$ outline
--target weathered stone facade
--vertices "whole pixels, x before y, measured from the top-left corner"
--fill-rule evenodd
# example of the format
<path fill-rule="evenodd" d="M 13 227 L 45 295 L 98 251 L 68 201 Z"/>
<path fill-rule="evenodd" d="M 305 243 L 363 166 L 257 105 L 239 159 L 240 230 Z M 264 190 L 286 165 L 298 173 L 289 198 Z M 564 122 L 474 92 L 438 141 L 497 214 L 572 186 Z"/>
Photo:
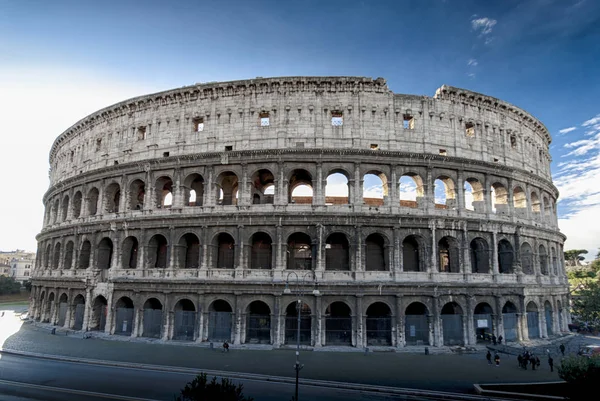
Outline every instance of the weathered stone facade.
<path fill-rule="evenodd" d="M 46 215 L 38 246 L 31 310 L 34 318 L 77 329 L 202 342 L 227 339 L 234 343 L 296 344 L 296 299 L 302 297 L 301 342 L 307 346 L 347 345 L 356 347 L 472 344 L 492 334 L 511 340 L 546 337 L 568 329 L 568 289 L 562 248 L 565 237 L 558 231 L 556 215 L 557 190 L 550 180 L 549 134 L 542 124 L 526 112 L 499 99 L 443 85 L 433 97 L 393 94 L 382 79 L 351 77 L 293 77 L 201 84 L 136 98 L 100 110 L 75 124 L 56 139 L 50 154 L 50 187 L 45 195 Z M 347 196 L 327 194 L 327 176 L 340 172 L 347 180 Z M 364 178 L 370 173 L 381 179 L 383 198 L 363 198 Z M 403 196 L 402 176 L 413 181 L 417 198 L 408 200 Z M 445 187 L 445 203 L 435 202 L 435 180 Z M 472 202 L 465 201 L 465 182 L 471 187 Z M 301 195 L 293 192 L 301 187 L 313 190 Z"/>

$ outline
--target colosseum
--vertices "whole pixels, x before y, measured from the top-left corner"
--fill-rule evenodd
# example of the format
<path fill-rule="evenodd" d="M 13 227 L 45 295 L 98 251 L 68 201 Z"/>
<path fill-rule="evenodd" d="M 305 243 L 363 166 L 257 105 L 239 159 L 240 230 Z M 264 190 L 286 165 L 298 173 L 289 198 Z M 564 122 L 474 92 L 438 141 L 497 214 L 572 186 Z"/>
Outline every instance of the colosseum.
<path fill-rule="evenodd" d="M 551 182 L 549 145 L 552 139 L 544 125 L 527 112 L 499 99 L 449 86 L 440 87 L 433 97 L 392 93 L 383 78 L 347 77 L 258 78 L 249 80 L 199 84 L 130 99 L 95 112 L 74 124 L 56 139 L 50 151 L 50 186 L 44 196 L 45 216 L 40 234 L 30 309 L 33 319 L 75 330 L 205 344 L 226 340 L 234 344 L 269 344 L 270 348 L 299 344 L 313 349 L 330 346 L 398 348 L 427 345 L 434 347 L 472 345 L 502 335 L 508 342 L 555 336 L 569 329 L 568 286 L 564 268 L 563 247 L 565 236 L 558 231 L 556 211 L 557 189 Z"/>

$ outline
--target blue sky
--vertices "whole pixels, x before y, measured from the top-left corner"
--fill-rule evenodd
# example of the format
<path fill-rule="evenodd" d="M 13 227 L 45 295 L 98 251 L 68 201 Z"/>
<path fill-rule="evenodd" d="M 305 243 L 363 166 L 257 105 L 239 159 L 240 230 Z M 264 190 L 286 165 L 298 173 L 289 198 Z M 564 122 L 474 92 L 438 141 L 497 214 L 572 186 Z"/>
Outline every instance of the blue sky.
<path fill-rule="evenodd" d="M 47 188 L 48 152 L 54 138 L 84 115 L 128 97 L 200 82 L 289 75 L 350 75 L 384 77 L 394 92 L 432 96 L 443 83 L 495 96 L 523 108 L 541 120 L 553 135 L 551 150 L 555 183 L 561 191 L 559 210 L 561 228 L 569 237 L 566 248 L 587 248 L 592 255 L 600 245 L 600 131 L 600 74 L 600 2 L 591 0 L 471 1 L 448 0 L 382 1 L 321 0 L 271 1 L 59 1 L 0 0 L 0 126 L 4 127 L 0 140 L 4 154 L 0 167 L 15 176 L 10 185 L 5 185 L 0 200 L 3 221 L 12 229 L 0 232 L 0 249 L 35 249 L 35 235 L 42 225 L 41 197 Z M 7 196 L 12 187 L 17 198 Z"/>

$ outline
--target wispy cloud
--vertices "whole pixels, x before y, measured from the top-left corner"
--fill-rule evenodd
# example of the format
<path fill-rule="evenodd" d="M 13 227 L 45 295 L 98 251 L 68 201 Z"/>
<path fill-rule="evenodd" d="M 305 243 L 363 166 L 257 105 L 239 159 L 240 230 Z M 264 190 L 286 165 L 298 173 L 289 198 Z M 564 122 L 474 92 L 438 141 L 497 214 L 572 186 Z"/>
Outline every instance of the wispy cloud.
<path fill-rule="evenodd" d="M 480 36 L 488 35 L 492 33 L 493 27 L 497 24 L 497 20 L 491 19 L 486 17 L 480 18 L 476 18 L 478 15 L 474 15 L 471 20 L 471 25 L 473 30 L 479 33 Z"/>
<path fill-rule="evenodd" d="M 565 134 L 573 131 L 576 130 L 576 127 L 570 127 L 563 129 L 559 130 L 559 134 Z"/>
<path fill-rule="evenodd" d="M 478 65 L 478 64 L 477 60 L 472 58 L 467 61 L 467 65 L 469 66 L 473 66 L 474 67 Z"/>

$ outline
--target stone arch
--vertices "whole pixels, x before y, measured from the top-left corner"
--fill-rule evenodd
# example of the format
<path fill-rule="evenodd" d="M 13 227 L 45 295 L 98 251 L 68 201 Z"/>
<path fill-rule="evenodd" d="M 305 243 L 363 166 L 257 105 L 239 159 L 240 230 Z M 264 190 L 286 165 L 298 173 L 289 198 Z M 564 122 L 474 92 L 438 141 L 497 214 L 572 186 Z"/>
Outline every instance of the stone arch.
<path fill-rule="evenodd" d="M 473 317 L 476 339 L 477 343 L 489 342 L 493 334 L 493 323 L 492 316 L 494 313 L 493 308 L 486 302 L 479 302 L 475 307 Z"/>
<path fill-rule="evenodd" d="M 352 321 L 352 310 L 344 301 L 332 301 L 327 307 L 325 313 L 325 345 L 341 345 L 352 346 L 352 332 L 353 328 Z"/>
<path fill-rule="evenodd" d="M 434 181 L 434 187 L 435 209 L 454 209 L 456 200 L 456 193 L 454 180 L 448 176 L 444 175 L 439 175 Z"/>
<path fill-rule="evenodd" d="M 73 218 L 79 218 L 81 214 L 82 205 L 82 201 L 83 197 L 81 191 L 77 191 L 74 196 L 73 201 L 72 208 L 72 212 Z"/>
<path fill-rule="evenodd" d="M 392 311 L 388 304 L 380 301 L 370 304 L 366 311 L 366 327 L 367 345 L 376 346 L 392 346 Z"/>
<path fill-rule="evenodd" d="M 421 302 L 415 301 L 408 305 L 405 310 L 405 341 L 407 345 L 429 345 L 429 323 L 428 316 L 430 313 L 426 305 Z"/>
<path fill-rule="evenodd" d="M 266 232 L 255 232 L 250 239 L 251 248 L 250 263 L 250 269 L 266 269 L 270 270 L 272 267 L 272 260 L 273 256 L 272 251 L 272 239 Z"/>
<path fill-rule="evenodd" d="M 98 269 L 109 269 L 111 268 L 113 249 L 113 244 L 111 238 L 105 237 L 98 243 L 97 254 L 96 265 Z"/>
<path fill-rule="evenodd" d="M 216 268 L 229 269 L 233 269 L 235 266 L 235 241 L 233 237 L 228 233 L 222 232 L 215 236 L 214 239 L 215 248 L 217 253 L 216 258 Z"/>
<path fill-rule="evenodd" d="M 422 178 L 419 174 L 411 172 L 406 172 L 399 178 L 399 192 L 400 206 L 407 207 L 416 208 L 419 206 L 419 202 L 424 198 L 424 186 Z"/>
<path fill-rule="evenodd" d="M 448 346 L 457 345 L 464 345 L 463 326 L 463 311 L 461 307 L 458 303 L 452 301 L 445 304 L 441 310 L 441 317 L 443 333 L 443 344 Z"/>
<path fill-rule="evenodd" d="M 65 326 L 66 320 L 67 315 L 69 307 L 68 301 L 68 297 L 67 293 L 63 292 L 59 297 L 59 307 L 58 320 L 57 325 L 61 327 Z"/>
<path fill-rule="evenodd" d="M 552 204 L 549 200 L 549 198 L 545 195 L 543 195 L 542 200 L 543 200 L 544 216 L 544 220 L 547 221 L 551 221 L 551 219 L 553 212 L 552 208 Z"/>
<path fill-rule="evenodd" d="M 57 242 L 54 247 L 52 266 L 51 268 L 55 270 L 59 268 L 60 267 L 61 257 L 61 243 Z"/>
<path fill-rule="evenodd" d="M 68 217 L 69 203 L 69 197 L 70 196 L 66 195 L 63 197 L 62 204 L 61 219 L 62 221 L 66 221 Z"/>
<path fill-rule="evenodd" d="M 403 271 L 410 272 L 419 272 L 425 270 L 423 262 L 425 259 L 423 254 L 424 246 L 422 237 L 415 235 L 409 235 L 403 239 L 402 245 Z"/>
<path fill-rule="evenodd" d="M 538 305 L 533 301 L 528 302 L 526 307 L 527 323 L 529 338 L 540 338 L 539 319 L 539 312 Z"/>
<path fill-rule="evenodd" d="M 533 213 L 537 213 L 539 217 L 539 215 L 541 211 L 541 204 L 540 199 L 536 191 L 531 191 L 531 195 L 530 193 L 531 199 L 531 205 L 532 211 Z"/>
<path fill-rule="evenodd" d="M 96 187 L 92 187 L 88 192 L 87 199 L 87 207 L 88 215 L 91 216 L 95 216 L 97 213 L 98 202 L 99 196 L 99 191 Z"/>
<path fill-rule="evenodd" d="M 558 275 L 558 261 L 556 251 L 554 247 L 551 247 L 550 250 L 551 263 L 552 271 L 554 275 Z"/>
<path fill-rule="evenodd" d="M 546 249 L 541 243 L 538 248 L 538 252 L 540 271 L 542 275 L 547 275 L 549 274 L 548 263 L 548 257 Z"/>
<path fill-rule="evenodd" d="M 140 179 L 136 179 L 130 183 L 129 188 L 129 206 L 130 210 L 141 210 L 144 208 L 145 188 L 145 183 Z"/>
<path fill-rule="evenodd" d="M 185 297 L 181 297 L 176 303 L 174 307 L 174 315 L 173 338 L 175 340 L 193 341 L 195 339 L 196 329 L 196 317 L 197 313 L 195 304 L 189 299 Z"/>
<path fill-rule="evenodd" d="M 510 242 L 505 239 L 501 239 L 498 243 L 498 253 L 499 273 L 504 274 L 510 274 L 514 273 L 514 269 L 513 265 L 514 259 L 514 251 L 512 246 Z"/>
<path fill-rule="evenodd" d="M 386 242 L 384 237 L 378 233 L 372 233 L 366 237 L 365 242 L 366 255 L 365 256 L 365 267 L 366 271 L 385 271 L 389 270 L 388 256 L 386 250 Z"/>
<path fill-rule="evenodd" d="M 491 199 L 492 211 L 497 214 L 509 214 L 508 203 L 508 192 L 505 186 L 502 183 L 496 182 L 492 184 L 490 189 L 491 193 Z"/>
<path fill-rule="evenodd" d="M 73 241 L 69 240 L 66 245 L 63 266 L 64 269 L 71 269 L 73 260 L 74 245 Z"/>
<path fill-rule="evenodd" d="M 313 243 L 313 242 L 308 234 L 300 232 L 295 232 L 288 237 L 287 242 L 287 270 L 313 270 L 313 261 L 316 260 L 315 254 L 316 252 L 316 248 Z"/>
<path fill-rule="evenodd" d="M 161 338 L 163 322 L 163 305 L 157 298 L 151 297 L 146 300 L 143 307 L 142 337 L 157 338 Z"/>
<path fill-rule="evenodd" d="M 155 196 L 156 204 L 158 208 L 170 208 L 173 204 L 173 182 L 170 176 L 160 176 L 155 182 Z"/>
<path fill-rule="evenodd" d="M 458 241 L 454 238 L 449 236 L 445 236 L 438 241 L 438 252 L 439 272 L 452 273 L 460 273 L 460 265 L 459 246 Z"/>
<path fill-rule="evenodd" d="M 253 344 L 271 344 L 271 309 L 268 304 L 260 300 L 255 300 L 248 304 L 246 311 L 247 315 L 246 335 L 245 342 Z"/>
<path fill-rule="evenodd" d="M 46 246 L 46 248 L 44 258 L 44 266 L 45 268 L 49 268 L 51 267 L 52 253 L 52 246 L 49 242 Z"/>
<path fill-rule="evenodd" d="M 137 238 L 134 236 L 129 236 L 125 238 L 122 244 L 122 267 L 126 269 L 133 269 L 137 268 L 138 258 L 139 244 Z"/>
<path fill-rule="evenodd" d="M 362 198 L 364 203 L 369 206 L 380 206 L 384 204 L 385 200 L 388 196 L 389 192 L 388 179 L 384 172 L 377 170 L 367 170 L 363 176 L 363 191 Z"/>
<path fill-rule="evenodd" d="M 78 268 L 81 269 L 86 269 L 90 267 L 91 245 L 90 241 L 85 239 L 82 243 L 79 258 Z"/>
<path fill-rule="evenodd" d="M 106 298 L 101 295 L 97 295 L 92 304 L 92 313 L 91 318 L 89 324 L 89 329 L 95 331 L 105 331 L 106 327 L 107 312 L 108 308 L 108 304 Z"/>
<path fill-rule="evenodd" d="M 518 329 L 519 325 L 518 320 L 518 310 L 514 303 L 510 301 L 506 301 L 502 309 L 502 318 L 504 330 L 504 337 L 506 342 L 510 341 L 514 341 L 518 340 Z"/>
<path fill-rule="evenodd" d="M 516 186 L 513 190 L 513 198 L 514 208 L 517 209 L 526 209 L 527 207 L 527 200 L 525 192 L 520 186 Z"/>
<path fill-rule="evenodd" d="M 231 341 L 232 337 L 234 320 L 233 319 L 233 309 L 229 301 L 222 299 L 215 299 L 210 304 L 208 308 L 209 313 L 208 332 L 208 341 Z"/>
<path fill-rule="evenodd" d="M 186 207 L 187 206 L 203 206 L 204 188 L 205 182 L 203 176 L 197 173 L 194 173 L 189 175 L 184 179 L 183 184 L 183 194 Z"/>
<path fill-rule="evenodd" d="M 477 237 L 472 240 L 470 244 L 471 270 L 472 273 L 479 273 L 486 274 L 490 273 L 490 252 L 489 247 L 486 240 L 480 237 Z"/>
<path fill-rule="evenodd" d="M 200 242 L 196 234 L 192 233 L 185 233 L 179 240 L 177 250 L 177 266 L 181 268 L 198 268 L 200 265 Z"/>
<path fill-rule="evenodd" d="M 73 311 L 74 315 L 72 319 L 72 328 L 75 330 L 82 330 L 83 326 L 85 309 L 85 297 L 81 294 L 77 294 L 73 300 L 73 307 L 74 305 Z"/>
<path fill-rule="evenodd" d="M 276 186 L 275 185 L 275 178 L 272 172 L 268 169 L 260 169 L 253 173 L 251 177 L 250 192 L 253 204 L 273 204 Z"/>
<path fill-rule="evenodd" d="M 108 213 L 115 213 L 119 211 L 119 209 L 121 198 L 121 192 L 120 187 L 118 183 L 113 182 L 105 188 L 105 211 Z"/>
<path fill-rule="evenodd" d="M 484 212 L 485 208 L 484 189 L 482 184 L 477 178 L 471 177 L 466 179 L 463 186 L 465 203 L 465 209 L 477 212 Z"/>
<path fill-rule="evenodd" d="M 59 211 L 60 203 L 58 198 L 54 200 L 54 204 L 52 208 L 52 224 L 59 222 Z"/>
<path fill-rule="evenodd" d="M 348 240 L 345 234 L 340 232 L 336 232 L 329 235 L 326 240 L 326 270 L 343 271 L 350 271 L 350 248 Z"/>
<path fill-rule="evenodd" d="M 218 176 L 216 180 L 217 192 L 217 205 L 237 205 L 238 187 L 239 183 L 238 180 L 238 176 L 234 172 L 230 171 L 222 171 Z"/>
<path fill-rule="evenodd" d="M 310 172 L 304 169 L 295 169 L 291 171 L 288 180 L 288 203 L 305 204 L 313 204 L 313 185 L 312 176 Z"/>
<path fill-rule="evenodd" d="M 300 302 L 296 301 L 288 304 L 286 309 L 285 324 L 285 344 L 296 344 L 299 337 L 299 343 L 305 345 L 311 345 L 312 319 L 310 306 L 305 302 Z"/>
<path fill-rule="evenodd" d="M 326 205 L 333 205 L 348 204 L 350 195 L 349 178 L 351 175 L 343 169 L 334 169 L 328 173 L 326 180 L 325 193 L 325 201 Z"/>
<path fill-rule="evenodd" d="M 151 238 L 148 244 L 148 265 L 153 268 L 166 268 L 168 265 L 168 260 L 169 248 L 167 240 L 162 234 L 154 234 Z"/>
<path fill-rule="evenodd" d="M 523 242 L 520 247 L 520 256 L 522 269 L 524 274 L 531 275 L 535 274 L 532 248 L 528 242 Z"/>
<path fill-rule="evenodd" d="M 545 301 L 544 304 L 544 309 L 546 328 L 547 335 L 550 336 L 554 334 L 554 328 L 553 330 L 554 324 L 554 317 L 552 305 L 549 301 Z"/>

